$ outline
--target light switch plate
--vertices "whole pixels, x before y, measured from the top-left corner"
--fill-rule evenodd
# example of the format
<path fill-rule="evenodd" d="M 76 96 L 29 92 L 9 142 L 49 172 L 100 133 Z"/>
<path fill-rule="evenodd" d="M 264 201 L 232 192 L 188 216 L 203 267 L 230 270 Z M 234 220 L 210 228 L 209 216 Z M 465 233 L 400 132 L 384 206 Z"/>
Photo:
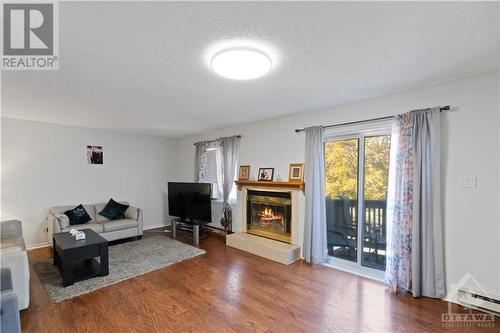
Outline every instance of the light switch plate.
<path fill-rule="evenodd" d="M 475 176 L 460 176 L 459 179 L 459 184 L 461 188 L 476 188 L 477 186 L 477 177 Z"/>

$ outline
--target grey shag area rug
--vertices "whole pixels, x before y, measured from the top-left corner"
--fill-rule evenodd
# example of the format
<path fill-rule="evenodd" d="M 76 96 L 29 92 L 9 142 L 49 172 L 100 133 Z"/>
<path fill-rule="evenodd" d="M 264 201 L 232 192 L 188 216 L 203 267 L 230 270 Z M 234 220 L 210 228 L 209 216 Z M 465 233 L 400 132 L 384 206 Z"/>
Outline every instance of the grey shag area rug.
<path fill-rule="evenodd" d="M 66 287 L 62 287 L 62 279 L 59 270 L 53 264 L 52 260 L 38 262 L 33 265 L 38 276 L 48 293 L 51 300 L 55 303 L 81 295 L 139 275 L 144 274 L 205 253 L 205 251 L 163 236 L 153 236 L 130 242 L 109 246 L 109 275 L 102 277 L 96 277 L 74 283 L 73 285 Z"/>

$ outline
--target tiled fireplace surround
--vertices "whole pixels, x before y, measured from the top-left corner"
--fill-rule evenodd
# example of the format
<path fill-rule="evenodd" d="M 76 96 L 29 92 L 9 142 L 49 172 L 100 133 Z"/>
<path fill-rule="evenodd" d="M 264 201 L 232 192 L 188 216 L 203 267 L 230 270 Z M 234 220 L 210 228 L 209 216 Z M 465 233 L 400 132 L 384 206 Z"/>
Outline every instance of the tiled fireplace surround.
<path fill-rule="evenodd" d="M 302 253 L 303 226 L 304 224 L 304 194 L 302 189 L 294 187 L 286 187 L 285 183 L 278 187 L 271 184 L 240 185 L 240 190 L 238 193 L 237 208 L 233 218 L 233 229 L 234 233 L 226 237 L 226 245 L 233 247 L 285 264 L 289 264 L 300 258 Z M 290 193 L 291 205 L 291 234 L 288 242 L 271 239 L 247 233 L 247 200 L 249 191 L 277 192 L 282 193 Z"/>

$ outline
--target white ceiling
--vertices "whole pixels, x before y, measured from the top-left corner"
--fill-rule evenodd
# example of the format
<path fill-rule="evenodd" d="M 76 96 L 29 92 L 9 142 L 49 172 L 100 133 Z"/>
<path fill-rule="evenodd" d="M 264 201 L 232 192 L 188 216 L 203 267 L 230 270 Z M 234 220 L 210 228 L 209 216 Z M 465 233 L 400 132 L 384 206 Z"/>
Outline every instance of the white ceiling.
<path fill-rule="evenodd" d="M 202 132 L 211 129 L 330 107 L 355 101 L 491 71 L 498 70 L 499 48 L 499 3 L 436 2 L 404 3 L 284 3 L 242 2 L 192 3 L 128 2 L 86 3 L 60 2 L 60 69 L 56 71 L 3 71 L 2 76 L 2 116 L 174 137 Z M 206 53 L 215 42 L 235 38 L 262 41 L 274 49 L 277 62 L 270 75 L 251 81 L 232 81 L 219 77 L 210 71 L 206 63 Z"/>

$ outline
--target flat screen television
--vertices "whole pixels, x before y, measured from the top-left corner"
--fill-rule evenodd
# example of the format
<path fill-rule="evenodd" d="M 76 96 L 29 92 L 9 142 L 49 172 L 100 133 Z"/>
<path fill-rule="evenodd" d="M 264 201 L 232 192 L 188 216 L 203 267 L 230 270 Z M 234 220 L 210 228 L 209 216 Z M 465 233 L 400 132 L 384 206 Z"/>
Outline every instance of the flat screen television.
<path fill-rule="evenodd" d="M 207 222 L 211 222 L 211 193 L 212 191 L 210 183 L 192 183 L 170 182 L 168 184 L 168 197 L 169 215 L 181 218 L 183 220 L 190 220 Z"/>

